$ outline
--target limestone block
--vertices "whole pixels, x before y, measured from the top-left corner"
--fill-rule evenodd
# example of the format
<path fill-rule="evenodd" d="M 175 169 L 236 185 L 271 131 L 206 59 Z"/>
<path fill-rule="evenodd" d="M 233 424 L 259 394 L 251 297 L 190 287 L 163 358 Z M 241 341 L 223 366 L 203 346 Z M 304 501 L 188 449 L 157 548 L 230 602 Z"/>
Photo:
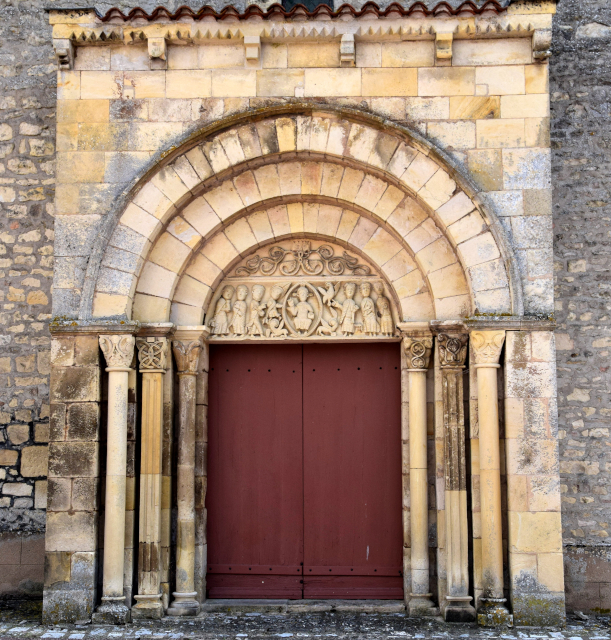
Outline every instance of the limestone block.
<path fill-rule="evenodd" d="M 417 201 L 411 198 L 405 198 L 401 204 L 393 212 L 387 219 L 388 224 L 392 226 L 399 234 L 405 237 L 414 229 L 429 217 Z"/>
<path fill-rule="evenodd" d="M 334 69 L 305 69 L 305 97 L 328 97 L 339 96 L 344 97 L 357 96 L 361 95 L 361 69 L 339 68 Z M 373 95 L 381 95 L 377 93 Z"/>
<path fill-rule="evenodd" d="M 414 192 L 418 192 L 439 169 L 437 164 L 422 153 L 418 153 L 413 159 L 405 171 L 400 178 L 403 183 Z"/>
<path fill-rule="evenodd" d="M 536 64 L 525 66 L 525 82 L 526 94 L 535 93 L 537 94 L 549 92 L 549 65 Z"/>
<path fill-rule="evenodd" d="M 124 183 L 132 180 L 138 176 L 143 170 L 150 160 L 150 152 L 119 152 L 117 153 L 106 153 L 104 180 L 107 183 Z"/>
<path fill-rule="evenodd" d="M 58 152 L 57 174 L 57 180 L 62 183 L 97 182 L 102 182 L 104 179 L 105 165 L 105 157 L 103 152 L 74 152 Z"/>
<path fill-rule="evenodd" d="M 256 95 L 256 70 L 220 70 L 214 69 L 212 72 L 212 97 L 247 97 Z"/>
<path fill-rule="evenodd" d="M 127 273 L 109 268 L 101 267 L 96 284 L 96 290 L 101 292 L 110 293 L 114 293 L 129 296 L 133 293 L 132 288 L 134 284 L 134 279 L 132 274 Z"/>
<path fill-rule="evenodd" d="M 198 98 L 211 96 L 211 70 L 168 70 L 165 75 L 165 97 L 170 98 Z"/>
<path fill-rule="evenodd" d="M 245 252 L 257 245 L 257 241 L 248 223 L 245 218 L 241 218 L 236 221 L 225 228 L 224 233 L 236 250 L 241 253 Z"/>
<path fill-rule="evenodd" d="M 80 95 L 81 99 L 118 99 L 122 97 L 121 95 L 123 87 L 123 73 L 120 71 L 82 71 L 80 81 L 81 86 Z"/>
<path fill-rule="evenodd" d="M 393 282 L 416 269 L 418 269 L 412 257 L 408 254 L 406 250 L 404 248 L 391 259 L 383 265 L 384 272 L 389 279 L 389 280 Z"/>
<path fill-rule="evenodd" d="M 304 203 L 303 210 L 303 225 L 305 233 L 315 233 L 318 225 L 319 203 Z"/>
<path fill-rule="evenodd" d="M 244 205 L 235 186 L 230 181 L 226 181 L 220 186 L 207 192 L 205 198 L 207 202 L 217 214 L 222 221 L 244 208 Z M 263 195 L 263 190 L 261 187 L 261 183 L 257 179 L 258 187 Z M 255 174 L 258 179 L 259 170 Z"/>
<path fill-rule="evenodd" d="M 405 193 L 399 189 L 391 185 L 385 190 L 385 191 L 373 210 L 374 213 L 383 220 L 387 220 L 392 213 L 398 209 L 399 205 L 405 200 Z"/>
<path fill-rule="evenodd" d="M 81 96 L 81 71 L 59 71 L 57 75 L 57 95 L 58 101 L 65 100 L 78 100 Z M 81 97 L 85 98 L 88 96 L 84 95 Z"/>
<path fill-rule="evenodd" d="M 77 150 L 78 146 L 79 125 L 76 123 L 60 124 L 58 123 L 56 127 L 56 145 L 57 151 L 73 151 Z"/>
<path fill-rule="evenodd" d="M 57 119 L 58 123 L 77 123 L 81 122 L 92 123 L 101 123 L 109 121 L 109 100 L 105 99 L 95 100 L 78 99 L 74 100 L 62 100 L 58 102 L 57 109 Z"/>
<path fill-rule="evenodd" d="M 525 145 L 524 119 L 500 119 L 498 120 L 477 120 L 477 146 L 480 148 L 510 148 L 521 147 Z"/>
<path fill-rule="evenodd" d="M 14 466 L 17 462 L 19 453 L 16 451 L 5 449 L 0 449 L 0 465 L 5 466 Z"/>
<path fill-rule="evenodd" d="M 288 63 L 288 48 L 287 44 L 271 43 L 263 42 L 261 46 L 261 65 L 263 69 L 271 69 L 286 68 Z"/>
<path fill-rule="evenodd" d="M 441 299 L 435 299 L 435 313 L 437 318 L 441 320 L 447 320 L 469 316 L 471 312 L 470 295 L 463 295 L 461 296 L 454 296 Z"/>
<path fill-rule="evenodd" d="M 191 249 L 182 242 L 166 231 L 159 237 L 152 250 L 148 258 L 149 261 L 176 273 L 179 273 L 182 267 L 191 254 Z"/>
<path fill-rule="evenodd" d="M 525 93 L 525 67 L 520 65 L 514 66 L 494 66 L 486 67 L 478 66 L 475 71 L 476 85 L 485 88 L 484 95 L 493 96 L 516 95 Z"/>
<path fill-rule="evenodd" d="M 458 244 L 463 242 L 483 232 L 488 228 L 481 214 L 477 211 L 475 210 L 447 228 L 454 242 Z"/>
<path fill-rule="evenodd" d="M 385 229 L 378 228 L 364 247 L 363 252 L 370 257 L 376 264 L 381 265 L 385 264 L 401 251 L 401 246 L 398 241 L 393 238 Z"/>
<path fill-rule="evenodd" d="M 453 64 L 457 66 L 463 66 L 474 65 L 478 66 L 491 65 L 515 65 L 530 64 L 532 60 L 532 43 L 529 37 L 522 38 L 477 40 L 455 40 L 453 44 Z"/>
<path fill-rule="evenodd" d="M 203 311 L 201 308 L 176 302 L 173 302 L 170 309 L 169 321 L 178 326 L 192 326 L 201 325 L 203 322 Z"/>
<path fill-rule="evenodd" d="M 555 397 L 556 389 L 554 376 L 556 372 L 549 367 L 548 363 L 516 363 L 506 372 L 506 397 L 527 398 L 550 398 Z"/>
<path fill-rule="evenodd" d="M 526 553 L 562 553 L 561 522 L 560 512 L 517 512 L 509 511 L 508 515 L 509 525 L 509 543 L 511 552 Z"/>
<path fill-rule="evenodd" d="M 524 95 L 506 95 L 501 97 L 501 118 L 543 118 L 549 116 L 549 98 L 547 94 L 528 94 Z"/>
<path fill-rule="evenodd" d="M 73 403 L 67 406 L 65 421 L 65 440 L 73 441 L 96 442 L 99 438 L 100 410 L 99 404 L 91 401 L 86 403 Z"/>
<path fill-rule="evenodd" d="M 503 185 L 503 179 L 502 156 L 500 149 L 480 149 L 478 150 L 470 150 L 467 154 L 467 163 L 470 174 L 473 179 L 480 188 L 491 191 L 502 189 Z"/>
<path fill-rule="evenodd" d="M 313 68 L 336 67 L 340 67 L 340 51 L 337 43 L 333 42 L 326 43 L 326 42 L 308 43 L 288 43 L 288 67 L 297 68 Z"/>
<path fill-rule="evenodd" d="M 356 67 L 378 67 L 382 66 L 382 62 L 381 43 L 377 42 L 365 42 L 361 41 L 356 44 Z"/>
<path fill-rule="evenodd" d="M 342 178 L 343 178 L 344 168 L 340 165 L 325 163 L 323 167 L 320 194 L 333 198 L 337 197 Z"/>
<path fill-rule="evenodd" d="M 317 224 L 316 233 L 322 235 L 329 237 L 335 237 L 341 219 L 342 211 L 340 208 L 333 206 L 320 204 L 319 213 Z"/>
<path fill-rule="evenodd" d="M 347 167 L 345 168 L 338 194 L 338 199 L 350 202 L 354 202 L 359 189 L 365 176 L 364 172 Z"/>
<path fill-rule="evenodd" d="M 425 184 L 418 192 L 418 195 L 435 210 L 447 202 L 454 193 L 456 189 L 456 183 L 443 169 L 439 169 Z"/>
<path fill-rule="evenodd" d="M 261 211 L 250 215 L 247 219 L 249 225 L 258 243 L 263 243 L 273 238 L 274 236 L 268 215 L 266 211 Z"/>
<path fill-rule="evenodd" d="M 288 167 L 295 168 L 286 173 L 300 175 L 301 181 L 300 189 L 298 188 L 297 193 L 301 193 L 311 195 L 319 195 L 321 187 L 323 165 L 318 162 L 306 162 L 299 165 L 293 165 L 293 163 L 288 163 Z M 282 185 L 283 179 L 283 174 L 279 171 Z"/>
<path fill-rule="evenodd" d="M 488 232 L 464 242 L 458 245 L 458 251 L 464 263 L 467 267 L 471 267 L 475 265 L 490 261 L 500 257 L 498 248 L 491 233 Z"/>
<path fill-rule="evenodd" d="M 180 178 L 172 166 L 167 166 L 156 173 L 151 180 L 151 183 L 155 185 L 171 202 L 177 204 L 190 195 L 189 189 Z"/>
<path fill-rule="evenodd" d="M 378 225 L 374 222 L 363 217 L 359 217 L 358 221 L 353 230 L 348 241 L 354 246 L 361 249 L 367 244 L 373 235 L 378 230 Z"/>
<path fill-rule="evenodd" d="M 99 367 L 54 367 L 51 374 L 50 393 L 50 399 L 52 403 L 73 402 L 97 402 L 100 398 L 100 386 Z"/>
<path fill-rule="evenodd" d="M 58 442 L 49 444 L 49 477 L 97 477 L 99 474 L 99 446 L 97 442 Z"/>
<path fill-rule="evenodd" d="M 188 224 L 184 218 L 177 216 L 170 223 L 167 227 L 167 232 L 169 233 L 185 245 L 191 249 L 194 249 L 199 243 L 202 237 L 192 226 Z M 160 239 L 160 242 L 163 238 L 163 235 Z"/>
<path fill-rule="evenodd" d="M 362 95 L 367 96 L 418 96 L 418 74 L 416 69 L 406 68 L 371 68 L 362 70 Z M 358 95 L 356 94 L 346 94 L 349 95 Z"/>
<path fill-rule="evenodd" d="M 203 197 L 200 197 L 191 202 L 182 212 L 184 219 L 197 230 L 200 235 L 205 236 L 219 227 L 221 223 L 221 219 Z"/>
<path fill-rule="evenodd" d="M 204 69 L 210 68 L 211 69 L 220 68 L 243 67 L 245 62 L 245 55 L 244 46 L 240 44 L 228 43 L 212 44 L 197 47 L 198 61 L 199 68 Z"/>
<path fill-rule="evenodd" d="M 363 180 L 355 197 L 355 201 L 362 207 L 370 211 L 374 209 L 387 187 L 387 183 L 371 175 L 365 175 Z"/>
<path fill-rule="evenodd" d="M 550 119 L 546 117 L 542 118 L 525 118 L 525 145 L 528 147 L 542 147 L 546 148 L 550 146 Z"/>
<path fill-rule="evenodd" d="M 303 69 L 274 69 L 272 70 L 263 70 L 257 71 L 257 87 L 256 96 L 270 97 L 295 96 L 296 89 L 304 89 L 305 75 Z"/>
<path fill-rule="evenodd" d="M 434 43 L 430 41 L 402 41 L 400 42 L 384 42 L 381 46 L 382 58 L 381 67 L 430 67 L 434 66 L 435 60 Z"/>
<path fill-rule="evenodd" d="M 240 143 L 239 137 L 235 131 L 227 131 L 222 133 L 218 136 L 218 140 L 220 141 L 230 165 L 235 165 L 245 161 L 245 156 Z"/>
<path fill-rule="evenodd" d="M 344 153 L 351 127 L 348 122 L 340 121 L 332 121 L 329 131 L 327 146 L 327 152 L 341 157 Z"/>
<path fill-rule="evenodd" d="M 5 495 L 18 497 L 31 496 L 33 487 L 28 484 L 20 482 L 3 482 L 2 493 Z"/>
<path fill-rule="evenodd" d="M 446 203 L 437 209 L 437 214 L 443 225 L 447 227 L 474 210 L 474 206 L 473 203 L 463 191 L 460 191 L 455 195 Z"/>
<path fill-rule="evenodd" d="M 183 132 L 183 126 L 182 122 L 137 122 L 130 124 L 129 135 L 129 145 L 131 149 L 145 151 L 155 151 L 167 148 L 175 141 L 181 137 Z"/>
<path fill-rule="evenodd" d="M 366 163 L 377 143 L 378 139 L 378 132 L 370 127 L 354 123 L 351 127 L 350 132 L 346 146 L 346 153 L 355 158 Z"/>
<path fill-rule="evenodd" d="M 469 292 L 466 280 L 462 268 L 458 262 L 428 274 L 428 278 L 434 297 L 438 299 L 455 296 L 467 295 Z"/>
<path fill-rule="evenodd" d="M 96 552 L 97 540 L 97 514 L 93 512 L 65 512 L 48 512 L 47 521 L 45 548 L 47 552 L 63 551 L 72 552 Z"/>
<path fill-rule="evenodd" d="M 427 289 L 421 273 L 417 270 L 415 270 L 393 281 L 393 285 L 400 299 L 406 299 L 420 294 Z"/>
<path fill-rule="evenodd" d="M 132 312 L 133 319 L 148 322 L 167 322 L 169 317 L 170 307 L 170 302 L 166 299 L 148 295 L 137 293 L 134 297 Z"/>
<path fill-rule="evenodd" d="M 169 298 L 172 292 L 177 279 L 176 273 L 159 266 L 151 262 L 147 262 L 144 266 L 135 291 L 165 298 Z"/>
<path fill-rule="evenodd" d="M 496 259 L 473 266 L 469 269 L 470 283 L 474 291 L 482 291 L 488 289 L 494 289 L 508 287 L 508 280 L 504 264 L 501 259 Z"/>
<path fill-rule="evenodd" d="M 198 307 L 202 309 L 205 308 L 206 303 L 212 294 L 210 287 L 185 274 L 181 278 L 174 295 L 174 300 L 180 302 Z"/>
<path fill-rule="evenodd" d="M 432 122 L 428 124 L 427 129 L 428 136 L 443 148 L 452 149 L 469 149 L 475 147 L 475 123 L 462 121 L 463 122 Z"/>
<path fill-rule="evenodd" d="M 418 226 L 405 237 L 405 239 L 411 250 L 416 253 L 442 236 L 442 233 L 431 218 L 427 218 L 423 223 Z"/>
<path fill-rule="evenodd" d="M 475 71 L 472 67 L 454 67 L 422 68 L 418 69 L 418 96 L 450 96 L 475 95 Z"/>
<path fill-rule="evenodd" d="M 456 262 L 456 257 L 449 243 L 443 236 L 434 242 L 428 245 L 416 254 L 416 259 L 423 271 L 427 274 L 447 266 Z"/>
<path fill-rule="evenodd" d="M 549 189 L 551 185 L 551 162 L 550 157 L 551 153 L 549 149 L 503 149 L 504 189 Z"/>
<path fill-rule="evenodd" d="M 168 70 L 189 70 L 198 69 L 198 61 L 199 47 L 193 46 L 183 46 L 167 45 L 167 66 Z"/>
<path fill-rule="evenodd" d="M 197 174 L 202 181 L 213 175 L 214 172 L 202 150 L 201 147 L 195 147 L 184 154 L 186 158 Z"/>
<path fill-rule="evenodd" d="M 290 226 L 287 209 L 286 205 L 278 205 L 280 206 L 273 207 L 267 210 L 267 214 L 274 234 L 277 239 L 290 233 Z"/>
<path fill-rule="evenodd" d="M 405 110 L 406 118 L 413 120 L 445 120 L 450 118 L 450 98 L 446 97 L 433 97 L 429 98 L 411 97 L 405 98 Z"/>
<path fill-rule="evenodd" d="M 25 424 L 12 424 L 7 427 L 7 432 L 8 438 L 11 444 L 16 445 L 22 444 L 29 440 L 30 436 L 29 431 L 30 430 L 29 425 Z"/>
<path fill-rule="evenodd" d="M 207 257 L 210 261 L 222 270 L 226 268 L 239 254 L 239 253 L 224 233 L 218 233 L 205 244 L 202 250 L 202 254 Z"/>
<path fill-rule="evenodd" d="M 432 301 L 428 293 L 423 293 L 402 299 L 400 301 L 404 321 L 414 320 L 429 320 L 435 317 L 435 313 Z"/>

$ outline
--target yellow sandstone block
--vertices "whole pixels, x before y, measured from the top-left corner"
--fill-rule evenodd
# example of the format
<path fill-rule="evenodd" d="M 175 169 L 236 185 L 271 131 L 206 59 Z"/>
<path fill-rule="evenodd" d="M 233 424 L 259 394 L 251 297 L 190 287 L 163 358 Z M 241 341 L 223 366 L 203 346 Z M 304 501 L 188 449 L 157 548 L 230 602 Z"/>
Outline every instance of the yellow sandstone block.
<path fill-rule="evenodd" d="M 475 95 L 475 69 L 467 67 L 440 67 L 438 68 L 424 68 L 418 69 L 418 95 L 423 96 L 438 96 Z"/>
<path fill-rule="evenodd" d="M 334 69 L 305 69 L 305 97 L 329 97 L 338 96 L 342 97 L 361 96 L 361 69 L 339 68 Z"/>
<path fill-rule="evenodd" d="M 244 46 L 241 44 L 215 44 L 211 45 L 205 45 L 197 47 L 198 55 L 198 65 L 200 69 L 229 68 L 236 68 L 244 67 L 245 57 Z"/>
<path fill-rule="evenodd" d="M 240 218 L 233 223 L 227 226 L 224 231 L 225 234 L 233 246 L 241 253 L 248 251 L 252 247 L 257 245 L 257 241 L 250 226 L 245 218 Z"/>
<path fill-rule="evenodd" d="M 266 211 L 260 211 L 248 216 L 247 221 L 258 243 L 262 243 L 273 238 L 274 236 L 271 225 L 270 220 Z"/>
<path fill-rule="evenodd" d="M 288 68 L 309 68 L 340 67 L 340 53 L 338 44 L 336 42 L 330 43 L 313 43 L 288 44 Z"/>
<path fill-rule="evenodd" d="M 453 58 L 452 63 L 457 66 L 466 66 L 529 64 L 532 60 L 532 44 L 530 37 L 523 38 L 476 40 L 453 40 Z"/>
<path fill-rule="evenodd" d="M 543 64 L 537 64 L 533 65 L 528 65 L 524 67 L 525 75 L 525 83 L 526 93 L 547 93 L 549 90 L 549 65 Z"/>
<path fill-rule="evenodd" d="M 450 103 L 450 119 L 454 120 L 465 119 L 473 119 L 496 118 L 500 118 L 500 98 L 497 96 L 454 96 L 449 99 Z"/>
<path fill-rule="evenodd" d="M 211 71 L 207 70 L 173 70 L 166 73 L 166 81 L 165 94 L 167 98 L 192 98 L 209 97 L 211 94 Z"/>
<path fill-rule="evenodd" d="M 280 118 L 276 120 L 276 127 L 279 151 L 281 152 L 294 151 L 296 148 L 296 125 L 294 120 L 290 118 Z"/>
<path fill-rule="evenodd" d="M 57 184 L 55 190 L 55 215 L 78 214 L 80 209 L 80 205 L 79 184 Z"/>
<path fill-rule="evenodd" d="M 96 292 L 94 296 L 93 305 L 93 317 L 106 317 L 119 316 L 127 313 L 132 300 L 128 296 Z"/>
<path fill-rule="evenodd" d="M 427 134 L 443 148 L 458 149 L 470 149 L 475 147 L 476 135 L 475 123 L 462 121 L 456 122 L 439 122 L 435 121 L 428 124 L 427 129 Z"/>
<path fill-rule="evenodd" d="M 482 149 L 491 148 L 508 148 L 523 147 L 525 143 L 524 119 L 499 119 L 497 120 L 479 120 L 476 122 L 477 130 L 477 146 Z"/>
<path fill-rule="evenodd" d="M 287 205 L 278 205 L 267 210 L 267 212 L 274 236 L 277 238 L 290 234 L 290 225 L 288 216 Z"/>
<path fill-rule="evenodd" d="M 529 147 L 541 147 L 548 148 L 550 145 L 550 118 L 527 118 L 524 120 L 525 126 L 525 145 Z"/>
<path fill-rule="evenodd" d="M 256 70 L 212 70 L 212 97 L 252 97 L 256 96 Z"/>
<path fill-rule="evenodd" d="M 305 75 L 303 70 L 274 69 L 272 70 L 263 70 L 257 71 L 257 96 L 270 97 L 279 97 L 284 96 L 293 97 L 295 94 L 295 88 L 304 88 L 304 83 Z"/>
<path fill-rule="evenodd" d="M 211 287 L 216 280 L 221 275 L 222 271 L 204 255 L 200 253 L 194 257 L 185 272 L 186 273 L 195 279 Z"/>
<path fill-rule="evenodd" d="M 162 298 L 169 298 L 171 295 L 178 278 L 177 274 L 151 262 L 146 262 L 142 270 L 136 289 L 138 293 L 144 293 Z"/>
<path fill-rule="evenodd" d="M 521 65 L 515 66 L 503 66 L 479 67 L 475 69 L 476 85 L 479 87 L 484 86 L 485 88 L 484 95 L 512 95 L 525 93 L 525 67 Z"/>
<path fill-rule="evenodd" d="M 89 123 L 103 123 L 109 121 L 109 100 L 62 100 L 58 101 L 57 116 L 58 123 L 76 123 L 80 122 Z"/>
<path fill-rule="evenodd" d="M 57 154 L 57 179 L 59 183 L 82 183 L 103 182 L 104 178 L 105 164 L 105 154 L 102 152 L 62 152 Z"/>
<path fill-rule="evenodd" d="M 403 41 L 401 42 L 394 42 L 382 43 L 382 67 L 430 67 L 434 66 L 435 60 L 434 43 L 431 41 Z"/>
<path fill-rule="evenodd" d="M 81 99 L 118 99 L 122 97 L 123 89 L 123 71 L 83 71 L 81 74 Z"/>
<path fill-rule="evenodd" d="M 362 95 L 367 96 L 414 96 L 418 95 L 418 89 L 417 70 L 408 68 L 362 69 Z"/>
<path fill-rule="evenodd" d="M 79 127 L 78 123 L 63 124 L 59 123 L 56 126 L 56 151 L 73 151 L 77 150 L 78 146 Z"/>
<path fill-rule="evenodd" d="M 559 593 L 564 593 L 564 578 L 563 553 L 543 553 L 537 555 L 537 576 L 540 584 L 553 592 Z"/>
<path fill-rule="evenodd" d="M 57 98 L 59 101 L 64 100 L 77 100 L 81 98 L 81 72 L 77 71 L 58 71 L 57 78 Z"/>
<path fill-rule="evenodd" d="M 288 48 L 286 44 L 278 43 L 271 43 L 265 42 L 261 44 L 261 65 L 263 69 L 267 69 L 286 68 L 288 63 Z"/>
<path fill-rule="evenodd" d="M 132 312 L 132 319 L 147 322 L 167 322 L 169 318 L 170 308 L 170 300 L 166 298 L 152 296 L 140 293 L 135 294 Z"/>
<path fill-rule="evenodd" d="M 501 97 L 501 118 L 522 118 L 545 117 L 549 117 L 549 96 L 546 94 L 528 94 L 526 95 L 510 95 Z"/>
<path fill-rule="evenodd" d="M 205 244 L 201 252 L 205 257 L 222 270 L 223 270 L 239 255 L 236 249 L 224 233 L 218 233 Z"/>
<path fill-rule="evenodd" d="M 164 232 L 158 239 L 148 257 L 148 260 L 166 269 L 175 273 L 179 272 L 191 253 L 191 249 L 182 242 L 168 232 Z"/>
<path fill-rule="evenodd" d="M 303 233 L 304 229 L 303 207 L 303 203 L 292 203 L 287 205 L 288 218 L 289 222 L 290 228 L 291 233 Z"/>
<path fill-rule="evenodd" d="M 518 512 L 508 511 L 509 525 L 509 543 L 511 552 L 562 553 L 562 537 L 561 516 L 560 512 Z"/>

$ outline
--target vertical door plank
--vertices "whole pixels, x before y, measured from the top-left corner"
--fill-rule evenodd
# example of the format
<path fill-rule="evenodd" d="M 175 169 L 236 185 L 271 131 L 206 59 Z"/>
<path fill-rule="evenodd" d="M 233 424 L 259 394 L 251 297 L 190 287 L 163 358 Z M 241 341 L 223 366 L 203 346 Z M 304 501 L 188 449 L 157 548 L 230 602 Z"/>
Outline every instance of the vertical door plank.
<path fill-rule="evenodd" d="M 208 484 L 206 501 L 208 512 L 208 596 L 212 598 L 302 598 L 301 567 L 303 556 L 302 349 L 301 344 L 283 345 L 246 345 L 212 345 L 210 349 Z"/>
<path fill-rule="evenodd" d="M 401 599 L 403 595 L 401 572 L 402 568 L 400 399 L 400 351 L 397 343 L 370 344 L 304 344 L 304 598 L 372 598 Z"/>

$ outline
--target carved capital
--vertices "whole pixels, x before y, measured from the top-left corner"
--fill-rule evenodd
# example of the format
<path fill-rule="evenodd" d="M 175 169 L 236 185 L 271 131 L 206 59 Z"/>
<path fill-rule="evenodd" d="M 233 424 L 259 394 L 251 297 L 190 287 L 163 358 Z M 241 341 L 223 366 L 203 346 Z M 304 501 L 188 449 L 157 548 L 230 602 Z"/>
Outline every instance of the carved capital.
<path fill-rule="evenodd" d="M 533 57 L 535 61 L 542 62 L 547 62 L 552 53 L 552 29 L 536 29 L 532 37 Z"/>
<path fill-rule="evenodd" d="M 75 51 L 73 42 L 69 39 L 65 38 L 66 39 L 53 39 L 53 44 L 55 56 L 58 64 L 58 69 L 61 71 L 73 69 Z"/>
<path fill-rule="evenodd" d="M 437 342 L 439 353 L 439 359 L 441 368 L 460 368 L 464 367 L 466 359 L 468 339 L 468 335 L 464 334 L 442 334 L 437 335 Z"/>
<path fill-rule="evenodd" d="M 120 334 L 122 335 L 99 335 L 99 343 L 104 355 L 108 367 L 113 368 L 115 367 L 129 369 L 132 363 L 134 352 L 135 339 L 133 335 Z"/>
<path fill-rule="evenodd" d="M 407 359 L 407 364 L 409 369 L 422 370 L 428 369 L 432 347 L 432 336 L 407 336 L 403 338 L 403 346 Z"/>
<path fill-rule="evenodd" d="M 202 349 L 202 345 L 200 341 L 192 340 L 173 340 L 173 351 L 177 366 L 178 373 L 196 374 L 200 355 Z"/>
<path fill-rule="evenodd" d="M 151 69 L 167 69 L 167 44 L 164 37 L 152 37 L 148 39 L 148 50 L 150 61 Z"/>
<path fill-rule="evenodd" d="M 154 370 L 160 370 L 164 371 L 166 367 L 166 355 L 168 342 L 166 338 L 156 337 L 136 338 L 136 345 L 138 349 L 138 355 L 139 359 L 140 371 L 144 372 Z"/>
<path fill-rule="evenodd" d="M 452 58 L 453 32 L 449 32 L 447 33 L 436 33 L 435 44 L 436 61 L 445 61 L 450 62 Z"/>
<path fill-rule="evenodd" d="M 497 330 L 495 331 L 475 331 L 471 333 L 471 345 L 473 349 L 475 357 L 475 361 L 477 365 L 498 364 L 500 355 L 505 338 L 505 330 Z"/>

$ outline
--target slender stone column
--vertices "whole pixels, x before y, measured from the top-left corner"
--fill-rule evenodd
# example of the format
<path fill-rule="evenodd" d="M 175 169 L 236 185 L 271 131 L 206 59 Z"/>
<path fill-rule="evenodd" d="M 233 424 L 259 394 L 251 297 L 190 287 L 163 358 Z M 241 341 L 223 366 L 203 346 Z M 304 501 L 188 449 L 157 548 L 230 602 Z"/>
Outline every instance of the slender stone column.
<path fill-rule="evenodd" d="M 445 506 L 445 523 L 447 567 L 447 591 L 444 615 L 445 621 L 460 622 L 475 621 L 475 610 L 471 603 L 472 598 L 469 594 L 467 498 L 463 374 L 467 351 L 467 335 L 442 333 L 437 336 L 442 389 L 444 430 Z"/>
<path fill-rule="evenodd" d="M 138 593 L 135 597 L 137 603 L 132 609 L 132 617 L 137 618 L 160 619 L 164 614 L 160 584 L 162 471 L 163 423 L 163 378 L 165 371 L 167 339 L 162 337 L 148 336 L 136 340 L 139 353 L 140 370 L 142 374 L 142 411 L 139 530 L 138 573 Z"/>
<path fill-rule="evenodd" d="M 428 498 L 427 429 L 427 412 L 426 379 L 432 346 L 432 336 L 428 334 L 416 334 L 404 337 L 403 342 L 409 376 L 409 431 L 411 530 L 411 597 L 409 601 L 409 615 L 414 616 L 438 615 L 438 610 L 431 599 L 432 594 L 429 590 Z"/>
<path fill-rule="evenodd" d="M 199 358 L 202 348 L 202 328 L 180 328 L 176 331 L 173 348 L 179 379 L 178 465 L 177 470 L 177 547 L 176 570 L 176 590 L 173 594 L 174 599 L 167 613 L 174 616 L 195 615 L 199 612 L 198 594 L 195 588 L 195 431 L 196 407 L 196 380 Z"/>
<path fill-rule="evenodd" d="M 505 338 L 505 330 L 473 331 L 471 335 L 471 343 L 474 353 L 477 372 L 479 432 L 481 523 L 482 551 L 482 580 L 483 594 L 480 600 L 481 605 L 478 612 L 478 622 L 485 626 L 495 626 L 511 622 L 511 616 L 506 608 L 503 587 L 503 570 L 499 436 L 497 372 L 499 359 Z"/>
<path fill-rule="evenodd" d="M 94 622 L 121 624 L 130 620 L 130 611 L 126 604 L 123 587 L 126 490 L 127 426 L 128 384 L 128 376 L 134 353 L 134 337 L 130 335 L 99 335 L 99 342 L 107 363 L 108 383 L 107 465 L 106 470 L 105 517 L 104 540 L 103 585 L 102 604 L 98 607 L 93 617 Z"/>

